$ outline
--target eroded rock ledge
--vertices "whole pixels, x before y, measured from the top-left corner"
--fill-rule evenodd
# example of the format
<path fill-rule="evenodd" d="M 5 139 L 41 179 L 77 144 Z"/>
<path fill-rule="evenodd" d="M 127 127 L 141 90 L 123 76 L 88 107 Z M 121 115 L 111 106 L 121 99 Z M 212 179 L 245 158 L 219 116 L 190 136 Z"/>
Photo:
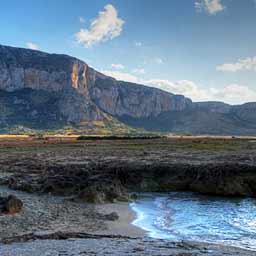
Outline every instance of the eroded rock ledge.
<path fill-rule="evenodd" d="M 129 192 L 150 192 L 183 191 L 192 191 L 206 194 L 226 196 L 256 196 L 256 141 L 232 139 L 228 140 L 204 139 L 178 140 L 162 138 L 153 140 L 101 141 L 78 141 L 66 143 L 50 141 L 45 144 L 40 144 L 36 141 L 23 142 L 22 146 L 10 143 L 10 148 L 5 150 L 0 157 L 1 172 L 0 183 L 8 186 L 12 189 L 35 193 L 43 193 L 67 196 L 90 202 L 113 202 L 117 200 L 129 200 Z"/>
<path fill-rule="evenodd" d="M 29 192 L 46 193 L 50 193 L 58 195 L 69 195 L 85 201 L 94 203 L 113 202 L 116 200 L 129 200 L 129 192 L 157 192 L 180 191 L 189 191 L 198 192 L 204 194 L 226 196 L 256 196 L 256 167 L 243 164 L 210 164 L 198 165 L 153 163 L 155 164 L 132 163 L 119 161 L 106 164 L 72 165 L 63 165 L 49 166 L 43 170 L 37 170 L 44 167 L 37 166 L 35 171 L 28 170 L 27 172 L 15 173 L 2 182 L 6 184 L 13 189 Z"/>

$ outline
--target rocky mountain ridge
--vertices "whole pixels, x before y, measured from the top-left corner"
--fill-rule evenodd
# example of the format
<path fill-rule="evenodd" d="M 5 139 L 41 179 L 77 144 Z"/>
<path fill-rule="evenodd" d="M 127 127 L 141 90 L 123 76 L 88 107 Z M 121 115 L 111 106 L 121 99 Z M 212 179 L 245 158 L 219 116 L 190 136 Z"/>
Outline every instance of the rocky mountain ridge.
<path fill-rule="evenodd" d="M 103 122 L 114 118 L 128 125 L 156 131 L 206 133 L 229 133 L 228 129 L 214 129 L 214 121 L 217 125 L 221 118 L 226 122 L 231 122 L 232 133 L 239 134 L 241 130 L 241 122 L 248 123 L 250 127 L 242 131 L 247 134 L 256 132 L 256 119 L 254 113 L 256 109 L 256 103 L 250 103 L 239 106 L 231 106 L 227 104 L 217 102 L 199 103 L 194 103 L 189 99 L 181 95 L 176 95 L 154 88 L 116 80 L 98 72 L 79 59 L 65 55 L 51 54 L 33 50 L 0 45 L 0 128 L 11 127 L 15 125 L 22 125 L 29 128 L 35 128 L 33 124 L 38 124 L 36 128 L 49 129 L 60 128 L 66 125 L 78 125 L 85 122 Z M 213 117 L 210 127 L 204 117 L 207 113 L 211 113 Z M 198 128 L 198 122 L 201 118 L 203 130 Z"/>

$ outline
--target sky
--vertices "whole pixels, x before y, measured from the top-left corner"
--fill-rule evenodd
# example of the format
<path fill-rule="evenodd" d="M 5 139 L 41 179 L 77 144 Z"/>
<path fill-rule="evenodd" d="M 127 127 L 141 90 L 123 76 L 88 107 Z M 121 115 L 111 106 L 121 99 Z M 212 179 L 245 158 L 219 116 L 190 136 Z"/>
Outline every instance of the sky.
<path fill-rule="evenodd" d="M 129 81 L 159 88 L 177 94 L 182 94 L 190 98 L 194 101 L 223 101 L 233 104 L 256 101 L 256 0 L 75 0 L 9 0 L 1 2 L 0 17 L 0 44 L 35 49 L 52 53 L 62 53 L 74 56 L 84 61 L 99 71 L 121 80 Z"/>

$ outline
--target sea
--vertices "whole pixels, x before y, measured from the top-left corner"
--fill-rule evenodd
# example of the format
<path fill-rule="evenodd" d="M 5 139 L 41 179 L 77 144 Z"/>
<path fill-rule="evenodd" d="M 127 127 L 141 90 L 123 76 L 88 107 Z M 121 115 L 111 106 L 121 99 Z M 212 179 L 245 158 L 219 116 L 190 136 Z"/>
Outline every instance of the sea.
<path fill-rule="evenodd" d="M 132 224 L 146 231 L 149 237 L 157 239 L 163 239 L 175 241 L 184 241 L 207 242 L 248 249 L 252 250 L 256 250 L 256 198 L 238 198 L 216 197 L 184 192 L 173 192 L 166 194 L 150 193 L 140 194 L 137 200 L 129 205 L 136 214 L 136 218 Z"/>

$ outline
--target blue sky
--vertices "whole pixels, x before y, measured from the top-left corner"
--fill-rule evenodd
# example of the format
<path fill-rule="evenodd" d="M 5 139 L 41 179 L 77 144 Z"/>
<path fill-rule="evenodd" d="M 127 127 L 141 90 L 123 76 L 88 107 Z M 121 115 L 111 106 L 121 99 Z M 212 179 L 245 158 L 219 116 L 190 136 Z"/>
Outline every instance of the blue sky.
<path fill-rule="evenodd" d="M 0 18 L 1 44 L 38 49 L 53 53 L 65 53 L 80 58 L 98 70 L 122 80 L 127 80 L 160 88 L 174 93 L 187 95 L 195 101 L 210 100 L 220 100 L 235 104 L 250 101 L 256 101 L 256 0 L 107 0 L 22 0 L 10 0 L 1 2 Z"/>

